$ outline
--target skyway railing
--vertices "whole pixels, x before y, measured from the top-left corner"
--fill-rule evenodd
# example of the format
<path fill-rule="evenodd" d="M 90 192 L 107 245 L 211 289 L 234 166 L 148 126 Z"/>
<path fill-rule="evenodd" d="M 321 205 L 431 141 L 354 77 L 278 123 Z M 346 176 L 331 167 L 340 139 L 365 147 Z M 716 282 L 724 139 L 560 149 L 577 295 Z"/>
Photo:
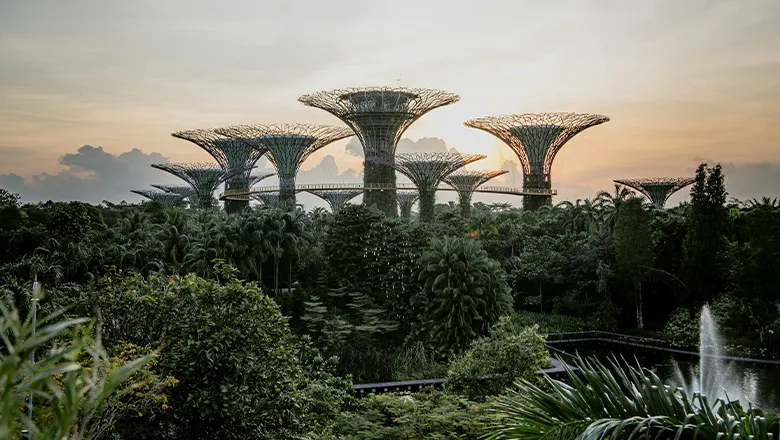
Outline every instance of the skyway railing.
<path fill-rule="evenodd" d="M 312 190 L 418 190 L 414 184 L 406 183 L 399 183 L 392 186 L 381 184 L 341 183 L 318 183 L 316 184 L 300 184 L 296 185 L 296 192 Z M 515 187 L 491 186 L 480 186 L 473 192 L 502 194 L 523 196 L 524 195 L 552 196 L 557 195 L 557 190 L 553 189 L 526 189 Z M 249 195 L 254 194 L 278 192 L 281 188 L 278 186 L 253 187 L 248 193 L 246 190 L 234 189 L 227 190 L 220 195 L 220 199 L 234 199 L 243 198 L 243 201 Z M 456 190 L 448 186 L 441 186 L 436 190 L 445 191 L 454 191 Z"/>

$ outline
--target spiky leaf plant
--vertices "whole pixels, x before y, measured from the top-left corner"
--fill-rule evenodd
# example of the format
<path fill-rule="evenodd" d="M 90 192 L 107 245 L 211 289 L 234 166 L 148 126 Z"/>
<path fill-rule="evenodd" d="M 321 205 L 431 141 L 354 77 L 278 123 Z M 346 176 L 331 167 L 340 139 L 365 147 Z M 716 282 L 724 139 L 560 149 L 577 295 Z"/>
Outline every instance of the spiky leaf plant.
<path fill-rule="evenodd" d="M 574 359 L 578 372 L 566 366 L 566 383 L 546 377 L 548 391 L 527 381 L 518 381 L 515 389 L 500 397 L 495 409 L 504 415 L 501 422 L 492 427 L 487 439 L 593 440 L 612 439 L 628 440 L 641 439 L 675 440 L 688 439 L 744 439 L 767 440 L 779 438 L 780 423 L 776 414 L 767 414 L 751 407 L 745 410 L 737 403 L 716 399 L 710 401 L 707 397 L 696 393 L 689 395 L 683 390 L 666 385 L 651 371 L 613 358 L 606 365 L 595 359 Z"/>

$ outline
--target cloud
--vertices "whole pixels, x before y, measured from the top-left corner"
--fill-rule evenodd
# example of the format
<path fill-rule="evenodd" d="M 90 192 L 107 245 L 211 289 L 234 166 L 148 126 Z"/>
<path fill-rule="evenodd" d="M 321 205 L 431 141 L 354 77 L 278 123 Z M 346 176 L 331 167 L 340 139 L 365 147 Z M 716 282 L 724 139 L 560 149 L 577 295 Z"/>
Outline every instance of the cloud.
<path fill-rule="evenodd" d="M 397 154 L 420 153 L 433 153 L 450 151 L 455 152 L 454 148 L 448 148 L 446 142 L 442 139 L 435 137 L 422 137 L 415 141 L 409 138 L 403 138 L 398 141 L 396 152 Z M 364 154 L 362 145 L 357 137 L 352 137 L 345 147 L 345 153 L 363 158 Z"/>
<path fill-rule="evenodd" d="M 59 163 L 65 168 L 56 174 L 40 173 L 27 180 L 13 173 L 0 175 L 0 185 L 10 191 L 19 193 L 25 202 L 77 200 L 92 203 L 99 203 L 105 200 L 116 201 L 141 201 L 141 197 L 129 192 L 129 190 L 147 188 L 152 183 L 180 183 L 179 179 L 162 171 L 151 168 L 150 164 L 167 162 L 169 160 L 159 153 L 145 153 L 137 148 L 117 155 L 106 152 L 103 148 L 84 145 L 75 152 L 66 154 L 60 158 Z"/>

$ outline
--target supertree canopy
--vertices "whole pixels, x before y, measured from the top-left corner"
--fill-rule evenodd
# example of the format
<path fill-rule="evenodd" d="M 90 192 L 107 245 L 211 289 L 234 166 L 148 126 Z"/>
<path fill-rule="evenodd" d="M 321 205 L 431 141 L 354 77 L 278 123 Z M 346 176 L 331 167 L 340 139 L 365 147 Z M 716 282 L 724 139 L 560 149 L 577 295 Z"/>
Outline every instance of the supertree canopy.
<path fill-rule="evenodd" d="M 278 205 L 280 198 L 279 192 L 268 192 L 266 193 L 255 193 L 251 195 L 251 197 L 267 206 L 274 207 Z"/>
<path fill-rule="evenodd" d="M 131 192 L 142 196 L 166 208 L 172 207 L 180 203 L 184 199 L 183 195 L 171 192 L 167 192 L 155 190 L 131 190 Z"/>
<path fill-rule="evenodd" d="M 251 174 L 249 178 L 249 188 L 250 188 L 259 182 L 265 179 L 273 176 L 277 174 L 273 173 L 269 172 L 270 173 L 259 173 Z"/>
<path fill-rule="evenodd" d="M 168 172 L 180 178 L 189 184 L 193 188 L 196 202 L 199 207 L 206 208 L 214 206 L 213 194 L 219 185 L 235 173 L 244 172 L 240 168 L 228 173 L 216 163 L 198 162 L 191 163 L 174 163 L 152 164 L 152 167 Z"/>
<path fill-rule="evenodd" d="M 397 202 L 400 209 L 401 217 L 407 219 L 411 217 L 411 210 L 415 202 L 419 199 L 419 195 L 418 191 L 412 190 L 408 191 L 397 191 L 396 198 L 397 196 Z"/>
<path fill-rule="evenodd" d="M 385 163 L 390 163 L 389 167 L 366 161 L 364 173 L 364 187 L 374 187 L 389 188 L 386 190 L 368 190 L 364 192 L 364 204 L 377 206 L 389 216 L 397 216 L 395 192 L 396 177 L 392 167 L 397 143 L 406 129 L 420 117 L 433 109 L 454 103 L 460 99 L 458 95 L 441 90 L 382 87 L 367 87 L 326 91 L 300 96 L 299 101 L 306 105 L 323 109 L 337 117 L 354 130 L 361 142 L 366 158 L 380 158 Z"/>
<path fill-rule="evenodd" d="M 364 192 L 361 190 L 307 190 L 308 192 L 317 196 L 328 202 L 329 205 L 333 213 L 340 211 L 346 204 L 350 200 Z"/>
<path fill-rule="evenodd" d="M 392 160 L 388 160 L 387 156 L 379 157 L 368 157 L 367 161 L 393 168 L 405 175 L 417 186 L 420 197 L 420 219 L 426 222 L 433 221 L 436 186 L 447 176 L 455 171 L 472 162 L 486 158 L 486 155 L 450 153 L 413 153 L 409 154 L 399 154 Z"/>
<path fill-rule="evenodd" d="M 211 154 L 224 171 L 228 173 L 238 169 L 242 171 L 232 175 L 226 182 L 226 190 L 232 190 L 248 193 L 251 183 L 251 172 L 260 158 L 265 154 L 266 150 L 262 148 L 252 148 L 244 142 L 218 134 L 214 129 L 195 129 L 172 133 L 173 137 L 189 141 L 199 146 Z M 238 212 L 249 206 L 249 195 L 243 195 L 225 201 L 225 210 L 229 213 Z"/>
<path fill-rule="evenodd" d="M 614 180 L 615 183 L 621 184 L 634 189 L 645 195 L 658 207 L 663 208 L 671 195 L 681 189 L 693 183 L 696 179 L 692 177 L 654 177 L 652 178 L 642 178 L 620 179 Z"/>
<path fill-rule="evenodd" d="M 592 114 L 567 113 L 525 113 L 517 114 L 485 117 L 466 121 L 464 125 L 491 133 L 507 144 L 517 155 L 523 168 L 524 176 L 523 190 L 536 194 L 524 196 L 524 208 L 532 210 L 542 205 L 551 203 L 551 182 L 550 178 L 552 162 L 565 143 L 577 134 L 586 129 L 609 121 L 609 117 Z"/>
<path fill-rule="evenodd" d="M 178 194 L 185 198 L 186 198 L 194 194 L 193 186 L 187 185 L 179 185 L 157 184 L 149 185 L 165 192 Z"/>
<path fill-rule="evenodd" d="M 459 203 L 462 216 L 466 217 L 470 217 L 471 199 L 474 191 L 480 186 L 490 180 L 498 176 L 508 173 L 508 170 L 461 170 L 445 177 L 443 181 L 452 187 L 458 192 L 459 198 Z"/>
<path fill-rule="evenodd" d="M 280 198 L 288 203 L 295 204 L 295 179 L 300 166 L 312 153 L 335 141 L 354 135 L 353 131 L 346 127 L 319 125 L 295 124 L 258 124 L 256 125 L 240 125 L 217 129 L 218 134 L 242 140 L 250 147 L 268 151 L 269 161 L 273 164 L 277 171 L 280 183 Z"/>

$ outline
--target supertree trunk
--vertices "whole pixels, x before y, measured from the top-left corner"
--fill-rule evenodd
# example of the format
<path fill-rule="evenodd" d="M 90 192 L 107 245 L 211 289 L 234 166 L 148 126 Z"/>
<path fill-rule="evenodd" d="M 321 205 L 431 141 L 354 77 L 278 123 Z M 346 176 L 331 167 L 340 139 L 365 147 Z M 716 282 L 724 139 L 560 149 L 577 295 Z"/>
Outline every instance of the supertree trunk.
<path fill-rule="evenodd" d="M 238 196 L 243 199 L 238 200 L 235 198 L 224 200 L 224 206 L 226 213 L 230 214 L 239 213 L 243 211 L 249 207 L 249 196 L 247 194 L 245 201 L 242 196 Z M 227 181 L 225 185 L 227 190 L 234 190 L 236 191 L 241 190 L 248 193 L 249 189 L 245 183 L 238 181 Z"/>
<path fill-rule="evenodd" d="M 420 221 L 428 223 L 433 221 L 435 212 L 434 213 L 435 199 L 435 190 L 429 189 L 420 189 L 419 207 L 419 211 Z"/>
<path fill-rule="evenodd" d="M 362 144 L 366 160 L 364 171 L 364 187 L 389 188 L 385 190 L 367 190 L 364 194 L 364 204 L 368 206 L 376 206 L 388 216 L 397 217 L 396 180 L 393 169 L 396 146 L 404 131 L 421 116 L 436 108 L 454 103 L 460 99 L 457 95 L 440 90 L 381 87 L 365 87 L 327 91 L 301 96 L 299 101 L 307 105 L 325 110 L 337 117 L 354 130 Z M 370 162 L 369 159 L 378 159 L 388 164 L 387 168 Z"/>
<path fill-rule="evenodd" d="M 296 202 L 295 181 L 295 177 L 286 177 L 284 178 L 280 177 L 279 196 L 279 200 L 285 205 L 294 205 Z"/>
<path fill-rule="evenodd" d="M 461 216 L 465 218 L 469 218 L 471 214 L 471 202 L 472 192 L 467 192 L 458 192 L 459 200 L 459 204 Z"/>

